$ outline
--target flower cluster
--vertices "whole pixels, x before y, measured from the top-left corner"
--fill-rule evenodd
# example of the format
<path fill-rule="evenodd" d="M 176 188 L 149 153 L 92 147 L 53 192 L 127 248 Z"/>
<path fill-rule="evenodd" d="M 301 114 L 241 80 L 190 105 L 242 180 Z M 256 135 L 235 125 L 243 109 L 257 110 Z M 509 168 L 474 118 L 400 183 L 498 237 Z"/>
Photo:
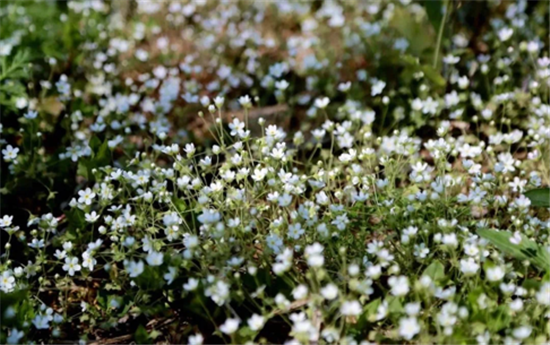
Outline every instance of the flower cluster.
<path fill-rule="evenodd" d="M 549 30 L 539 27 L 549 8 L 521 1 L 487 9 L 492 16 L 483 39 L 464 29 L 438 43 L 433 65 L 422 54 L 429 50 L 424 39 L 437 40 L 426 7 L 412 2 L 305 3 L 223 2 L 139 2 L 127 26 L 123 15 L 99 0 L 71 2 L 58 19 L 68 35 L 78 29 L 79 66 L 67 71 L 76 49 L 57 55 L 47 49 L 36 75 L 14 74 L 7 79 L 26 78 L 24 91 L 14 89 L 0 100 L 10 106 L 2 121 L 2 205 L 1 227 L 3 251 L 0 260 L 2 342 L 74 340 L 93 341 L 112 332 L 129 333 L 138 342 L 170 341 L 194 344 L 227 342 L 318 343 L 547 343 L 550 339 L 550 225 L 549 210 L 538 206 L 524 193 L 550 184 L 550 61 L 543 49 Z M 14 25 L 33 21 L 33 5 L 10 4 L 0 12 L 9 37 L 1 42 L 0 56 L 22 70 L 14 56 L 35 34 L 35 25 L 13 30 Z M 462 10 L 449 3 L 438 10 L 458 17 Z M 169 324 L 182 331 L 170 332 Z"/>

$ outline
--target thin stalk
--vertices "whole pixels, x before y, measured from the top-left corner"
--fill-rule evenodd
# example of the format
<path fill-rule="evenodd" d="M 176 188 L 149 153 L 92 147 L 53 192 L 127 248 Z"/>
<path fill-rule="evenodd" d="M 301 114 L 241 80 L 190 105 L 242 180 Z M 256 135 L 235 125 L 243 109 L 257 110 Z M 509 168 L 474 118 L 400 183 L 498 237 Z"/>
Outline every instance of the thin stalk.
<path fill-rule="evenodd" d="M 445 3 L 445 10 L 440 26 L 438 34 L 436 48 L 433 62 L 433 66 L 434 70 L 437 66 L 437 62 L 438 62 L 440 48 L 443 34 L 445 24 L 449 10 L 449 3 L 447 0 Z"/>

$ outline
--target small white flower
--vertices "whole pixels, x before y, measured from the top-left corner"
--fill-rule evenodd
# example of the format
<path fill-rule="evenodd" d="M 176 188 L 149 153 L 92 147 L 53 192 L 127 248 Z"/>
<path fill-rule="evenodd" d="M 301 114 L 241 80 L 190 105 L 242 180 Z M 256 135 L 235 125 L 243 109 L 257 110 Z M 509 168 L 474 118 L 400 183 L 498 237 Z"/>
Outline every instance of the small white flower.
<path fill-rule="evenodd" d="M 331 283 L 329 283 L 324 287 L 320 289 L 320 292 L 323 297 L 328 300 L 332 300 L 336 298 L 338 295 L 338 293 L 339 291 L 337 286 Z"/>
<path fill-rule="evenodd" d="M 137 262 L 132 261 L 130 262 L 127 268 L 128 273 L 131 278 L 135 278 L 139 276 L 144 270 L 144 264 L 141 260 Z"/>
<path fill-rule="evenodd" d="M 90 188 L 86 188 L 85 190 L 78 191 L 79 197 L 78 201 L 80 204 L 91 205 L 92 202 L 96 195 Z"/>
<path fill-rule="evenodd" d="M 252 331 L 256 331 L 260 330 L 263 326 L 265 322 L 265 318 L 262 316 L 257 314 L 253 314 L 247 321 L 248 325 Z"/>
<path fill-rule="evenodd" d="M 503 268 L 499 266 L 495 266 L 495 267 L 488 268 L 486 271 L 486 276 L 489 281 L 494 282 L 502 280 L 505 274 L 505 272 Z"/>
<path fill-rule="evenodd" d="M 315 101 L 315 107 L 319 108 L 320 109 L 325 109 L 328 105 L 330 103 L 330 99 L 328 97 L 324 97 L 322 98 L 317 98 Z"/>
<path fill-rule="evenodd" d="M 509 240 L 512 244 L 519 245 L 522 240 L 522 239 L 521 235 L 519 231 L 515 231 L 513 235 L 509 238 Z"/>
<path fill-rule="evenodd" d="M 202 345 L 204 340 L 204 337 L 199 333 L 198 333 L 194 335 L 190 335 L 188 339 L 188 344 L 191 345 Z"/>
<path fill-rule="evenodd" d="M 253 105 L 252 104 L 250 96 L 246 95 L 244 96 L 239 97 L 238 101 L 240 105 L 244 108 L 249 108 Z"/>
<path fill-rule="evenodd" d="M 404 318 L 400 319 L 399 324 L 399 334 L 404 338 L 407 340 L 411 340 L 414 336 L 420 332 L 420 326 L 416 318 L 414 317 L 410 317 L 408 318 Z"/>
<path fill-rule="evenodd" d="M 405 276 L 401 276 L 397 277 L 395 276 L 391 276 L 388 280 L 388 284 L 390 285 L 391 289 L 391 293 L 395 296 L 402 296 L 406 295 L 409 291 L 409 287 L 408 278 Z"/>
<path fill-rule="evenodd" d="M 63 270 L 68 272 L 70 276 L 74 276 L 76 272 L 81 270 L 81 266 L 77 257 L 68 257 L 65 259 L 65 263 L 63 266 Z"/>
<path fill-rule="evenodd" d="M 2 151 L 3 157 L 6 162 L 8 162 L 12 161 L 16 159 L 19 151 L 19 148 L 9 145 L 4 149 Z"/>
<path fill-rule="evenodd" d="M 498 36 L 501 41 L 504 42 L 511 38 L 512 34 L 513 36 L 514 31 L 512 28 L 504 27 L 498 31 Z"/>
<path fill-rule="evenodd" d="M 308 293 L 308 289 L 305 285 L 301 284 L 300 283 L 292 292 L 292 294 L 295 300 L 300 300 L 306 298 Z"/>
<path fill-rule="evenodd" d="M 522 327 L 515 328 L 512 332 L 513 336 L 517 339 L 522 340 L 529 337 L 532 331 L 532 327 L 528 326 L 520 326 Z"/>
<path fill-rule="evenodd" d="M 228 318 L 225 322 L 225 323 L 220 326 L 220 330 L 224 333 L 229 335 L 233 333 L 237 330 L 240 323 L 241 322 L 237 319 L 233 318 Z"/>
<path fill-rule="evenodd" d="M 193 291 L 198 287 L 199 281 L 199 280 L 194 278 L 190 278 L 183 286 L 183 288 L 187 291 Z"/>
<path fill-rule="evenodd" d="M 152 266 L 158 266 L 162 265 L 163 261 L 163 254 L 159 252 L 157 252 L 151 251 L 147 256 L 146 260 L 149 265 Z"/>
<path fill-rule="evenodd" d="M 347 301 L 343 302 L 340 308 L 340 311 L 342 315 L 347 316 L 357 316 L 361 313 L 362 309 L 361 305 L 358 301 L 354 300 L 352 301 Z"/>
<path fill-rule="evenodd" d="M 95 222 L 99 219 L 99 215 L 94 211 L 90 212 L 92 213 L 86 213 L 85 216 L 85 220 L 90 223 L 94 223 Z"/>

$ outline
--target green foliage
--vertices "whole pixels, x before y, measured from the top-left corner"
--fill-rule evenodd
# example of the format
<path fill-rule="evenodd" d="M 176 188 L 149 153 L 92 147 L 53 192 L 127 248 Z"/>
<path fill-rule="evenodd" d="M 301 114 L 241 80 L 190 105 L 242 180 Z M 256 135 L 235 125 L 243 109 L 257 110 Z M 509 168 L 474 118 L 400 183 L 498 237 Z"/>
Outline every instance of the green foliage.
<path fill-rule="evenodd" d="M 525 235 L 521 234 L 521 240 L 519 244 L 512 243 L 510 240 L 513 235 L 511 232 L 505 231 L 499 231 L 488 229 L 480 229 L 476 232 L 482 237 L 486 239 L 497 248 L 506 254 L 520 260 L 528 260 L 538 267 L 539 269 L 547 271 L 550 267 L 550 255 L 544 246 L 539 245 L 535 242 L 527 238 Z"/>
<path fill-rule="evenodd" d="M 550 208 L 550 188 L 546 187 L 548 188 L 542 188 L 534 189 L 527 191 L 524 195 L 531 201 L 531 205 L 534 206 L 541 207 Z"/>
<path fill-rule="evenodd" d="M 94 136 L 90 141 L 89 145 L 92 151 L 92 154 L 90 158 L 85 158 L 80 160 L 78 166 L 78 175 L 82 176 L 89 180 L 94 180 L 94 171 L 111 163 L 111 152 L 109 148 L 107 140 L 102 143 L 98 138 Z"/>
<path fill-rule="evenodd" d="M 440 261 L 436 260 L 435 260 L 424 270 L 423 275 L 426 276 L 430 277 L 432 280 L 437 281 L 441 281 L 445 279 L 445 270 L 444 266 Z"/>

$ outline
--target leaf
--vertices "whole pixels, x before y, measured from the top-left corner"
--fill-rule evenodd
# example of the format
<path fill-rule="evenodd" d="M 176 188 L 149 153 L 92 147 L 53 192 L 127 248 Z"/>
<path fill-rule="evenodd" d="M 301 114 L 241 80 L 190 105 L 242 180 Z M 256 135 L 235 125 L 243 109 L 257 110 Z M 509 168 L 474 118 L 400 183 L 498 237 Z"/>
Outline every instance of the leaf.
<path fill-rule="evenodd" d="M 425 9 L 429 20 L 433 27 L 436 33 L 439 29 L 443 16 L 443 11 L 442 13 L 444 1 L 422 1 L 421 4 Z"/>
<path fill-rule="evenodd" d="M 440 87 L 442 87 L 446 85 L 446 80 L 442 77 L 440 73 L 435 70 L 432 66 L 426 65 L 424 65 L 420 68 L 427 78 L 431 81 L 436 85 Z"/>
<path fill-rule="evenodd" d="M 487 325 L 491 331 L 496 333 L 510 325 L 511 317 L 507 306 L 501 304 L 494 313 L 491 318 L 491 323 L 490 321 Z"/>
<path fill-rule="evenodd" d="M 528 260 L 537 266 L 541 269 L 546 271 L 550 265 L 550 254 L 544 247 L 539 245 L 525 236 L 521 234 L 521 242 L 518 244 L 511 243 L 509 238 L 513 236 L 512 232 L 504 231 L 499 231 L 487 229 L 480 229 L 476 232 L 482 237 L 486 239 L 504 253 L 509 255 L 519 260 Z"/>
<path fill-rule="evenodd" d="M 143 325 L 140 325 L 137 329 L 134 335 L 134 340 L 135 340 L 137 344 L 146 344 L 150 343 L 149 340 L 149 336 L 146 329 Z"/>
<path fill-rule="evenodd" d="M 400 313 L 404 311 L 404 309 L 399 297 L 395 296 L 390 296 L 385 299 L 388 303 L 388 312 L 391 313 Z"/>
<path fill-rule="evenodd" d="M 79 159 L 77 174 L 80 176 L 82 176 L 88 180 L 93 180 L 94 178 L 92 171 L 99 168 L 111 164 L 111 152 L 106 139 L 103 143 L 96 137 L 94 137 L 90 140 L 89 145 L 92 151 L 92 154 L 90 158 L 83 158 Z"/>
<path fill-rule="evenodd" d="M 73 208 L 66 212 L 65 214 L 68 220 L 68 225 L 70 229 L 76 229 L 83 228 L 86 224 L 84 213 L 83 211 L 77 208 Z"/>
<path fill-rule="evenodd" d="M 363 310 L 363 314 L 360 317 L 357 323 L 357 326 L 362 327 L 366 326 L 367 322 L 374 322 L 378 307 L 380 306 L 381 302 L 380 298 L 377 298 L 365 306 Z"/>
<path fill-rule="evenodd" d="M 438 281 L 443 280 L 445 277 L 445 271 L 444 266 L 440 261 L 436 260 L 433 262 L 424 270 L 423 274 L 424 276 L 428 276 L 433 279 L 431 280 Z"/>
<path fill-rule="evenodd" d="M 534 206 L 541 207 L 550 208 L 550 188 L 546 187 L 548 188 L 543 188 L 535 189 L 528 191 L 523 194 L 531 201 L 531 205 Z"/>

